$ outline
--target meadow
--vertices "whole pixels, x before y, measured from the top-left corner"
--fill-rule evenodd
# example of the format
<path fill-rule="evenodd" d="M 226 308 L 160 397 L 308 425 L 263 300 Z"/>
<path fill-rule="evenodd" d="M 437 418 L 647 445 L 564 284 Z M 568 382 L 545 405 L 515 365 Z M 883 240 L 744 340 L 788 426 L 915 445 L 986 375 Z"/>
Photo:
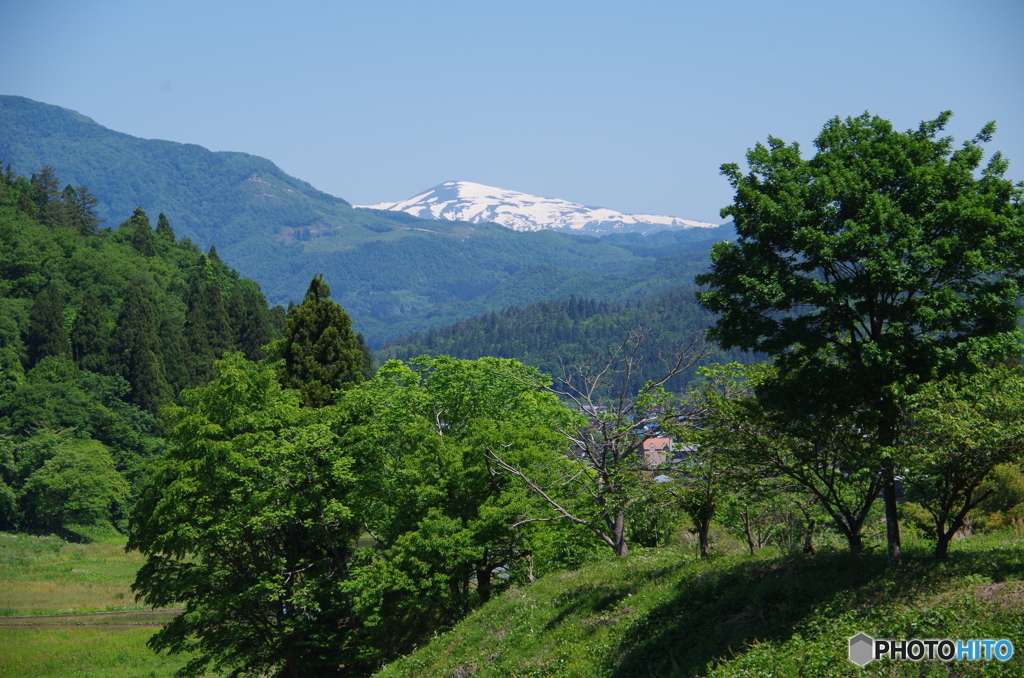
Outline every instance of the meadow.
<path fill-rule="evenodd" d="M 79 536 L 89 543 L 70 543 L 54 535 L 42 537 L 0 532 L 0 678 L 37 678 L 87 676 L 91 678 L 161 678 L 172 675 L 187 659 L 155 655 L 145 644 L 150 636 L 175 613 L 152 611 L 136 601 L 130 587 L 143 558 L 137 553 L 125 553 L 123 534 L 95 529 Z"/>

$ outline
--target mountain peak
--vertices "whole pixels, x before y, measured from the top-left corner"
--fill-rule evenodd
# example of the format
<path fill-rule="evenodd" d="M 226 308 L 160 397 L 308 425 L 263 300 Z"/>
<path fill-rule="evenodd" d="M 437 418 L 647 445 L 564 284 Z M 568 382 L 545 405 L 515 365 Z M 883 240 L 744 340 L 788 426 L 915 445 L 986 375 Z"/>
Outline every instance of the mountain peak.
<path fill-rule="evenodd" d="M 584 206 L 559 199 L 547 198 L 466 181 L 448 181 L 403 201 L 362 206 L 369 209 L 401 211 L 420 218 L 465 221 L 474 223 L 491 222 L 520 231 L 534 231 L 546 229 L 601 235 L 618 232 L 633 232 L 648 233 L 662 230 L 694 228 L 714 228 L 719 225 L 662 215 L 628 214 L 604 208 Z"/>

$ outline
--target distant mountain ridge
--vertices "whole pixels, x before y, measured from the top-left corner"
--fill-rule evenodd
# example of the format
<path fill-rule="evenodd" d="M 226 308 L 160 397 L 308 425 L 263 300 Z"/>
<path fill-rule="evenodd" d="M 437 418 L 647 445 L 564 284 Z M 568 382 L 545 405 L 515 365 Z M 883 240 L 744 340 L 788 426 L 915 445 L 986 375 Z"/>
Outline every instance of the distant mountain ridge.
<path fill-rule="evenodd" d="M 0 96 L 0 161 L 11 164 L 15 174 L 29 175 L 50 164 L 64 183 L 87 186 L 99 200 L 98 211 L 106 226 L 114 226 L 131 216 L 136 206 L 153 213 L 165 212 L 179 235 L 188 237 L 205 249 L 213 243 L 223 252 L 239 241 L 268 232 L 285 240 L 297 229 L 314 229 L 359 220 L 375 220 L 370 215 L 352 210 L 347 201 L 319 191 L 305 182 L 288 175 L 266 158 L 239 152 L 215 152 L 194 144 L 140 138 L 108 129 L 79 112 L 15 96 Z"/>
<path fill-rule="evenodd" d="M 663 230 L 717 228 L 718 224 L 697 221 L 662 215 L 628 214 L 601 207 L 590 207 L 559 199 L 547 198 L 466 181 L 448 181 L 406 200 L 358 207 L 381 210 L 400 211 L 424 219 L 444 219 L 474 223 L 491 222 L 519 231 L 533 231 L 548 229 L 600 236 L 613 233 L 651 233 Z"/>
<path fill-rule="evenodd" d="M 152 218 L 165 213 L 178 239 L 187 237 L 204 251 L 214 244 L 222 261 L 258 283 L 272 305 L 301 300 L 313 275 L 319 272 L 332 288 L 332 297 L 344 306 L 372 349 L 387 340 L 503 308 L 572 295 L 610 300 L 647 294 L 691 280 L 694 271 L 705 267 L 712 242 L 736 237 L 730 224 L 715 228 L 677 228 L 652 234 L 614 233 L 598 238 L 567 229 L 518 232 L 495 224 L 421 219 L 403 212 L 356 208 L 282 171 L 270 160 L 241 152 L 214 152 L 197 145 L 144 139 L 111 130 L 74 111 L 21 97 L 0 95 L 0 163 L 9 163 L 17 174 L 28 175 L 51 165 L 61 183 L 87 187 L 98 200 L 103 225 L 115 228 L 141 206 Z"/>

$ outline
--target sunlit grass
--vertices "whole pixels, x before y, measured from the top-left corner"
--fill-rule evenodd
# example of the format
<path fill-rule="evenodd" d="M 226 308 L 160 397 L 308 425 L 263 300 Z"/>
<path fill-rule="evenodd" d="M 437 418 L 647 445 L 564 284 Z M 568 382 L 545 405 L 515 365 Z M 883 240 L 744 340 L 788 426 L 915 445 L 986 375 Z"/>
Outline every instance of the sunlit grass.
<path fill-rule="evenodd" d="M 0 678 L 59 678 L 79 676 L 94 678 L 159 678 L 170 676 L 189 659 L 185 656 L 157 656 L 145 643 L 158 629 L 153 626 L 118 626 L 127 623 L 161 623 L 169 620 L 173 613 L 149 612 L 147 607 L 136 602 L 130 587 L 143 558 L 139 553 L 125 553 L 123 535 L 100 531 L 85 536 L 99 541 L 91 543 L 69 543 L 55 536 L 42 537 L 0 533 Z M 46 617 L 39 619 L 12 619 L 11 616 L 73 614 L 122 610 L 147 610 L 135 614 L 80 617 Z M 37 627 L 34 623 L 55 624 Z"/>
<path fill-rule="evenodd" d="M 171 657 L 154 654 L 145 644 L 156 628 L 112 627 L 42 627 L 0 626 L 0 678 L 58 678 L 80 676 L 92 678 L 160 678 L 171 675 L 187 661 L 186 657 Z"/>
<path fill-rule="evenodd" d="M 144 558 L 138 553 L 125 553 L 122 545 L 105 543 L 69 544 L 54 536 L 40 537 L 0 533 L 0 615 L 50 614 L 144 608 L 135 602 L 130 586 Z"/>
<path fill-rule="evenodd" d="M 634 550 L 628 558 L 608 559 L 571 572 L 549 574 L 529 586 L 513 589 L 488 603 L 450 631 L 435 638 L 425 648 L 392 664 L 379 675 L 391 678 L 418 678 L 422 676 L 638 678 L 642 676 L 779 677 L 821 678 L 825 676 L 1024 675 L 1024 652 L 1005 663 L 880 662 L 862 670 L 847 660 L 848 638 L 861 631 L 877 638 L 1011 638 L 1016 645 L 1024 635 L 1024 546 L 1013 532 L 974 536 L 953 545 L 948 560 L 938 563 L 927 548 L 907 548 L 902 566 L 888 569 L 883 548 L 873 547 L 860 554 L 826 548 L 814 555 L 735 554 L 699 561 L 689 549 Z"/>

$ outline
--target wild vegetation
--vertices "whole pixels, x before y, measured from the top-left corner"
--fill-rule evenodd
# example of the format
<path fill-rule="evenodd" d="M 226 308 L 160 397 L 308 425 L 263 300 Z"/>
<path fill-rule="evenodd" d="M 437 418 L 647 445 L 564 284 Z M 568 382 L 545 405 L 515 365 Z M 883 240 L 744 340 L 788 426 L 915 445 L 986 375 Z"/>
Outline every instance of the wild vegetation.
<path fill-rule="evenodd" d="M 161 214 L 154 229 L 144 211 L 138 210 L 116 230 L 99 227 L 92 195 L 85 187 L 60 186 L 55 170 L 46 166 L 31 178 L 17 177 L 8 168 L 0 174 L 0 418 L 0 528 L 62 532 L 71 524 L 88 525 L 123 519 L 146 478 L 146 463 L 163 448 L 161 407 L 176 401 L 181 390 L 210 380 L 216 360 L 226 351 L 237 350 L 255 360 L 265 356 L 264 346 L 279 334 L 285 309 L 271 310 L 257 285 L 221 263 L 214 249 L 205 255 L 190 241 L 177 239 L 169 221 Z"/>
<path fill-rule="evenodd" d="M 957 151 L 939 134 L 948 114 L 903 134 L 869 115 L 828 123 L 810 160 L 775 138 L 749 151 L 750 174 L 723 166 L 738 193 L 731 208 L 740 240 L 715 246 L 700 303 L 720 314 L 708 333 L 726 346 L 763 352 L 772 362 L 704 366 L 687 390 L 669 389 L 672 378 L 701 364 L 708 354 L 701 330 L 660 345 L 653 378 L 641 328 L 547 374 L 513 359 L 423 356 L 367 369 L 367 352 L 323 277 L 314 275 L 302 302 L 266 325 L 279 337 L 249 353 L 229 313 L 216 312 L 216 293 L 247 286 L 217 260 L 174 238 L 165 219 L 154 232 L 140 210 L 117 231 L 95 232 L 85 189 L 46 190 L 45 171 L 29 180 L 5 175 L 2 212 L 19 226 L 1 232 L 13 253 L 40 249 L 18 233 L 35 232 L 49 261 L 75 261 L 78 246 L 158 267 L 123 279 L 108 335 L 93 328 L 75 265 L 41 266 L 15 277 L 3 303 L 22 310 L 4 334 L 8 376 L 3 416 L 25 425 L 4 443 L 6 514 L 32 529 L 89 536 L 74 524 L 101 524 L 129 504 L 128 549 L 144 558 L 131 590 L 147 605 L 181 610 L 147 642 L 154 649 L 188 657 L 178 675 L 368 675 L 381 668 L 399 675 L 845 675 L 845 639 L 861 630 L 882 637 L 1002 637 L 1021 632 L 1019 531 L 1024 495 L 1019 309 L 1024 187 L 1003 179 L 1006 163 L 997 155 L 980 169 L 988 128 Z M 95 397 L 143 442 L 134 477 L 118 466 L 119 438 L 83 414 L 66 425 L 32 428 L 31 421 L 73 415 L 73 388 Z M 868 669 L 891 673 L 1018 672 L 1019 658 L 1008 664 L 884 664 Z M 576 333 L 603 314 L 600 305 L 578 299 L 533 310 L 577 315 Z M 177 334 L 156 332 L 158 308 L 178 312 Z M 649 437 L 674 439 L 677 449 L 644 447 Z M 549 330 L 550 342 L 579 338 Z M 898 505 L 896 478 L 909 501 Z M 208 343 L 190 343 L 190 327 Z M 40 414 L 18 414 L 35 401 Z"/>

